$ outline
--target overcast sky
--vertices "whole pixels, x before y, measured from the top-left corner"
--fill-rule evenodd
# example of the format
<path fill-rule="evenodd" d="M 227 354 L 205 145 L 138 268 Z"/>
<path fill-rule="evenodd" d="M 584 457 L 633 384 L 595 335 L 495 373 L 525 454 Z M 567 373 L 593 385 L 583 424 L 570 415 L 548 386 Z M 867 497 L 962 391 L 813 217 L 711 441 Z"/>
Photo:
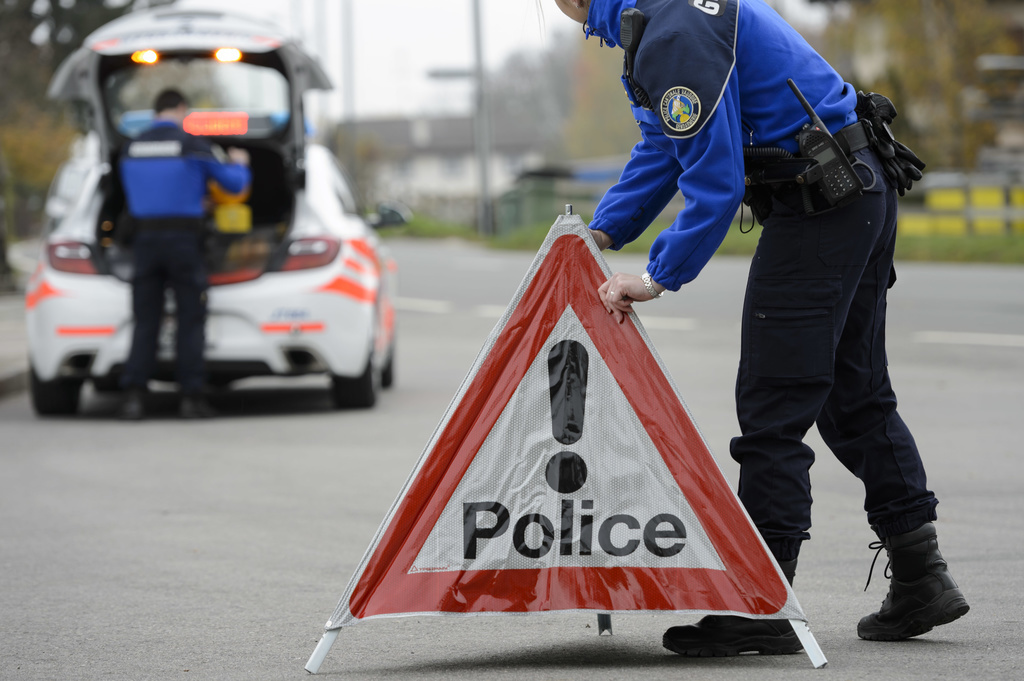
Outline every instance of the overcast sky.
<path fill-rule="evenodd" d="M 355 36 L 355 110 L 358 117 L 434 113 L 469 113 L 471 91 L 467 82 L 431 80 L 426 72 L 439 68 L 471 68 L 473 64 L 472 15 L 474 0 L 178 0 L 177 6 L 206 9 L 217 8 L 264 17 L 303 39 L 307 48 L 320 57 L 336 88 L 325 105 L 332 117 L 340 116 L 346 107 L 342 99 L 343 53 L 340 47 L 343 24 L 343 3 L 350 2 Z M 540 50 L 558 40 L 583 40 L 581 26 L 563 17 L 552 0 L 541 0 L 542 13 L 536 0 L 480 0 L 486 68 L 496 70 L 513 51 L 531 49 Z M 792 21 L 823 16 L 819 7 L 808 7 L 805 0 L 771 0 Z"/>

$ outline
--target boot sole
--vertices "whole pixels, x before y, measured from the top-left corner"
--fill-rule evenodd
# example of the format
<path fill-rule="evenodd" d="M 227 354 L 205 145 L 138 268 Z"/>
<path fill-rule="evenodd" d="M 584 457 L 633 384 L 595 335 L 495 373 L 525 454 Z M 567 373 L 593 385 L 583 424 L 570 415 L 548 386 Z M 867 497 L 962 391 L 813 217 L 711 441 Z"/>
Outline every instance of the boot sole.
<path fill-rule="evenodd" d="M 687 657 L 728 657 L 735 656 L 745 653 L 755 653 L 763 655 L 780 655 L 801 653 L 803 649 L 795 635 L 792 645 L 780 645 L 778 639 L 774 638 L 770 641 L 762 639 L 750 639 L 732 646 L 700 644 L 685 646 L 679 645 L 670 640 L 668 636 L 663 637 L 663 647 L 677 654 Z"/>
<path fill-rule="evenodd" d="M 930 603 L 909 616 L 907 621 L 898 628 L 880 626 L 876 628 L 858 626 L 858 636 L 866 640 L 883 641 L 897 641 L 921 635 L 930 631 L 935 627 L 950 623 L 965 615 L 971 609 L 959 589 L 941 594 L 936 600 Z M 937 612 L 936 616 L 924 618 L 920 616 Z"/>

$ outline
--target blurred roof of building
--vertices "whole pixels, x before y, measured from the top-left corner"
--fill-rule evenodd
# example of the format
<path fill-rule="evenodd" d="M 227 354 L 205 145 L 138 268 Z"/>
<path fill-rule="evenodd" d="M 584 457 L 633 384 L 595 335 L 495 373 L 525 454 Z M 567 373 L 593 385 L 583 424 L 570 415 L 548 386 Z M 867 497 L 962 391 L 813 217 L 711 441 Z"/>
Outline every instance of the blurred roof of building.
<path fill-rule="evenodd" d="M 389 118 L 362 119 L 354 123 L 359 139 L 371 138 L 386 156 L 401 158 L 424 154 L 451 155 L 472 154 L 475 148 L 474 119 L 467 116 L 451 116 L 447 117 Z M 519 154 L 543 149 L 545 142 L 535 129 L 522 122 L 512 121 L 494 121 L 491 127 L 491 146 L 493 151 L 505 154 Z M 341 130 L 351 127 L 351 124 L 342 124 Z"/>

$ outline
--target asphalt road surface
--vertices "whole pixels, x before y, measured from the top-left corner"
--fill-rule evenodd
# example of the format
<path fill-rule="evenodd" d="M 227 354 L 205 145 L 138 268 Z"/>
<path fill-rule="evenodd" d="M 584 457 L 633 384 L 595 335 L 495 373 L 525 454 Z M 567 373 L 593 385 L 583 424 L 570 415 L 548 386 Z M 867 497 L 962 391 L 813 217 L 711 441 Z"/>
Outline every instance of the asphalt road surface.
<path fill-rule="evenodd" d="M 530 264 L 533 254 L 488 251 L 460 242 L 392 242 L 401 272 L 397 382 L 373 411 L 333 412 L 320 379 L 283 383 L 251 381 L 214 399 L 224 417 L 206 422 L 178 421 L 173 392 L 155 393 L 149 405 L 155 416 L 139 424 L 115 420 L 116 400 L 87 393 L 80 417 L 40 420 L 33 415 L 25 394 L 0 400 L 0 679 L 297 679 L 360 558 L 493 326 Z M 910 642 L 861 642 L 854 631 L 858 618 L 878 608 L 887 588 L 880 563 L 867 593 L 863 592 L 872 556 L 859 483 L 834 460 L 813 432 L 808 438 L 820 456 L 812 471 L 815 499 L 813 537 L 803 548 L 795 589 L 830 666 L 815 671 L 804 655 L 693 660 L 675 656 L 660 648 L 661 631 L 688 618 L 649 614 L 615 615 L 613 636 L 598 636 L 593 614 L 457 618 L 412 617 L 370 622 L 344 629 L 320 671 L 327 678 L 366 679 L 829 679 L 1023 679 L 1024 504 L 1020 431 L 1024 409 L 1024 267 L 903 264 L 890 298 L 889 357 L 902 414 L 915 432 L 940 503 L 940 546 L 973 609 L 964 618 Z M 639 309 L 649 333 L 731 484 L 737 475 L 727 447 L 735 428 L 732 391 L 738 352 L 739 314 L 746 260 L 717 257 L 694 284 Z M 610 255 L 613 269 L 641 272 L 645 258 Z"/>

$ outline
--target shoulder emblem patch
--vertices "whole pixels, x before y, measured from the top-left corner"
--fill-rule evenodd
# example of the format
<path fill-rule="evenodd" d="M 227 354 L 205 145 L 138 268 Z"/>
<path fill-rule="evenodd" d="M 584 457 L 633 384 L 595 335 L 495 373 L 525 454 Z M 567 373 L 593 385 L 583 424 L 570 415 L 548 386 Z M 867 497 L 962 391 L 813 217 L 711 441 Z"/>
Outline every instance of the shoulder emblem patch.
<path fill-rule="evenodd" d="M 660 111 L 662 120 L 667 128 L 676 132 L 685 132 L 694 126 L 700 118 L 701 110 L 701 104 L 699 98 L 691 89 L 679 86 L 671 88 L 665 92 L 661 102 Z"/>

